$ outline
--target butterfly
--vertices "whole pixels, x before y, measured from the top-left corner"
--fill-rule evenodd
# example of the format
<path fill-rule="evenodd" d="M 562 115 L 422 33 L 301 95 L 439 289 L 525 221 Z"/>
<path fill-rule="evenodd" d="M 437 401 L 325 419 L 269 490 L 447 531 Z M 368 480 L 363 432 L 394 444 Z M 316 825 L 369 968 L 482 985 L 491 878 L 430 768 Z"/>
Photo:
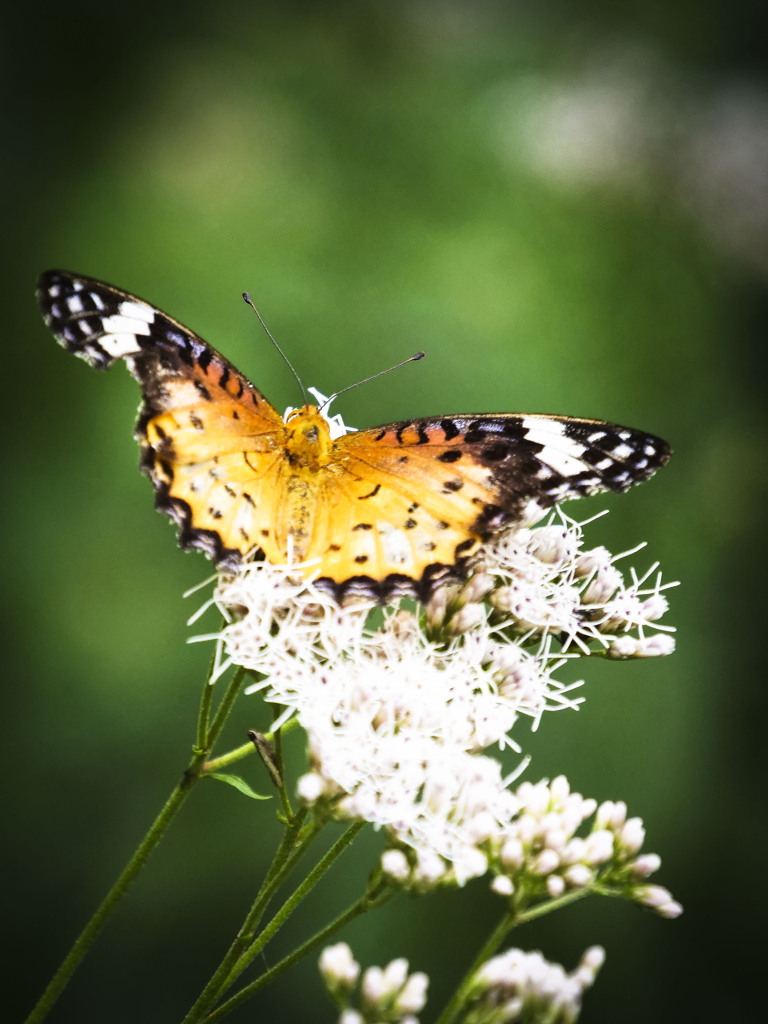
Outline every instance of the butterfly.
<path fill-rule="evenodd" d="M 142 468 L 154 486 L 157 507 L 177 523 L 181 547 L 199 549 L 226 571 L 256 557 L 275 564 L 308 563 L 319 585 L 341 602 L 351 594 L 383 601 L 408 594 L 426 600 L 438 584 L 466 576 L 484 541 L 564 500 L 608 490 L 620 492 L 652 475 L 671 456 L 668 444 L 653 435 L 599 420 L 547 415 L 508 414 L 442 415 L 386 424 L 333 438 L 328 421 L 317 406 L 306 405 L 283 418 L 255 386 L 215 349 L 170 316 L 140 298 L 100 281 L 61 270 L 43 273 L 36 292 L 45 321 L 61 345 L 100 370 L 123 358 L 144 394 L 136 429 Z"/>

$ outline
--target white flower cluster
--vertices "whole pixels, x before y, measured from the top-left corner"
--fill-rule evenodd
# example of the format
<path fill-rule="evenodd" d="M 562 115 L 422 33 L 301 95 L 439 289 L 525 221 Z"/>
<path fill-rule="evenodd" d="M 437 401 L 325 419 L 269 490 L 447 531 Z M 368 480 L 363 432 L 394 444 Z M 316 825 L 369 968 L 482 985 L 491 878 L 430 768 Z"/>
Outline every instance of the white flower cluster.
<path fill-rule="evenodd" d="M 646 834 L 642 821 L 639 817 L 628 818 L 624 802 L 606 801 L 598 806 L 596 801 L 571 791 L 567 778 L 559 776 L 549 784 L 524 782 L 515 790 L 520 812 L 492 839 L 491 870 L 495 875 L 491 888 L 500 896 L 512 897 L 521 888 L 525 889 L 527 905 L 545 899 L 554 899 L 566 893 L 584 889 L 622 895 L 654 910 L 663 917 L 673 918 L 682 913 L 682 908 L 663 887 L 642 884 L 648 876 L 659 869 L 661 861 L 657 854 L 639 854 Z M 576 834 L 584 822 L 593 816 L 592 828 L 585 836 Z"/>
<path fill-rule="evenodd" d="M 528 953 L 515 948 L 486 962 L 476 974 L 467 1012 L 461 1018 L 462 1024 L 511 1024 L 518 1021 L 546 1021 L 550 1024 L 570 1024 L 579 1017 L 583 992 L 592 985 L 605 957 L 603 948 L 595 946 L 585 952 L 578 967 L 569 975 L 560 964 L 549 963 L 539 952 Z"/>
<path fill-rule="evenodd" d="M 544 711 L 578 706 L 573 687 L 554 677 L 563 662 L 597 653 L 636 654 L 662 653 L 666 634 L 644 635 L 667 607 L 659 578 L 646 588 L 648 574 L 625 585 L 612 557 L 602 549 L 583 551 L 581 526 L 560 514 L 541 527 L 519 529 L 499 539 L 486 553 L 484 564 L 465 585 L 439 589 L 422 613 L 395 608 L 377 612 L 379 626 L 370 625 L 371 602 L 341 607 L 311 584 L 311 566 L 245 565 L 235 576 L 220 578 L 214 599 L 231 619 L 219 637 L 219 672 L 233 662 L 257 673 L 262 680 L 249 687 L 285 710 L 278 721 L 295 714 L 308 735 L 311 769 L 299 782 L 300 797 L 319 811 L 348 819 L 363 819 L 387 830 L 393 846 L 384 870 L 415 887 L 462 883 L 487 871 L 494 838 L 515 818 L 521 800 L 510 792 L 497 760 L 481 753 L 491 746 L 519 748 L 509 735 L 520 713 L 531 717 L 537 726 Z M 414 854 L 403 863 L 402 846 Z"/>
<path fill-rule="evenodd" d="M 428 977 L 419 971 L 408 975 L 408 961 L 402 958 L 391 961 L 386 968 L 372 967 L 363 973 L 359 996 L 360 1010 L 353 1009 L 350 1005 L 360 973 L 360 966 L 354 959 L 349 946 L 344 941 L 323 950 L 319 960 L 320 972 L 327 990 L 335 1003 L 342 1011 L 338 1024 L 418 1024 L 417 1014 L 425 1006 Z"/>
<path fill-rule="evenodd" d="M 614 557 L 604 546 L 582 551 L 584 524 L 571 519 L 558 507 L 543 526 L 523 528 L 503 534 L 485 553 L 485 569 L 495 580 L 488 599 L 492 608 L 506 618 L 513 633 L 527 636 L 556 636 L 563 652 L 576 648 L 580 654 L 599 653 L 616 658 L 646 657 L 669 654 L 674 649 L 673 628 L 658 622 L 669 609 L 663 591 L 676 584 L 663 584 L 656 563 L 640 577 L 630 568 L 630 582 L 626 581 L 615 563 L 638 550 L 644 545 Z"/>

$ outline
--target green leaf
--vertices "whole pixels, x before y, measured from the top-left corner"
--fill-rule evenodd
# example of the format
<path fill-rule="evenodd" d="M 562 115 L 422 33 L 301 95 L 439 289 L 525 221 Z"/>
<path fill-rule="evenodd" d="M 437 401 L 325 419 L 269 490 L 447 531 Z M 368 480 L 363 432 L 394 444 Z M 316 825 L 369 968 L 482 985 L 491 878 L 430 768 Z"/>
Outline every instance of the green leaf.
<path fill-rule="evenodd" d="M 204 777 L 224 782 L 232 786 L 245 796 L 258 800 L 264 800 L 271 799 L 271 796 L 259 794 L 253 790 L 249 784 L 241 777 L 233 774 L 213 772 L 208 774 Z"/>

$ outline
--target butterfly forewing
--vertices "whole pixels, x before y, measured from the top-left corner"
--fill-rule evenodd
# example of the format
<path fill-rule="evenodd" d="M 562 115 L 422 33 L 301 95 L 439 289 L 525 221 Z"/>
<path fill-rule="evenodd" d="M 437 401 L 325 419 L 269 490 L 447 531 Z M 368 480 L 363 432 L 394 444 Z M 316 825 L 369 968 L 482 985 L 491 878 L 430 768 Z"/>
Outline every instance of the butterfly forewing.
<path fill-rule="evenodd" d="M 144 397 L 136 430 L 142 450 L 142 467 L 155 485 L 157 507 L 177 521 L 181 546 L 199 548 L 221 565 L 233 568 L 246 558 L 263 557 L 280 565 L 292 557 L 308 560 L 320 583 L 340 601 L 348 594 L 361 594 L 383 600 L 409 592 L 425 599 L 440 580 L 462 577 L 481 543 L 536 509 L 544 510 L 561 501 L 606 490 L 621 491 L 647 478 L 669 459 L 668 445 L 652 435 L 602 421 L 542 415 L 489 414 L 434 417 L 396 423 L 352 433 L 328 443 L 329 458 L 312 454 L 312 437 L 321 451 L 326 424 L 309 406 L 296 414 L 308 440 L 293 448 L 284 422 L 275 409 L 235 367 L 196 334 L 143 300 L 99 281 L 54 270 L 41 276 L 37 297 L 48 325 L 64 347 L 100 369 L 123 357 L 139 383 Z"/>
<path fill-rule="evenodd" d="M 41 276 L 37 294 L 46 322 L 62 345 L 97 368 L 105 368 L 122 357 L 142 388 L 143 400 L 136 429 L 142 452 L 141 465 L 155 486 L 157 506 L 178 522 L 182 546 L 199 548 L 218 562 L 237 563 L 243 556 L 259 550 L 275 514 L 269 486 L 283 432 L 283 419 L 258 390 L 225 358 L 192 331 L 143 300 L 102 282 L 53 270 Z"/>

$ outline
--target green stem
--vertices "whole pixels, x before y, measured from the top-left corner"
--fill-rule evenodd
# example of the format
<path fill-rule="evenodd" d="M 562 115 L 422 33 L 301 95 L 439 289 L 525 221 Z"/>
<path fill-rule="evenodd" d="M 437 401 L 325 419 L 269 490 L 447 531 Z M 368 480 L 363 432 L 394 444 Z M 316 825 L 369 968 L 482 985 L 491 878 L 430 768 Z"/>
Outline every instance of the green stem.
<path fill-rule="evenodd" d="M 165 804 L 122 872 L 73 945 L 26 1020 L 25 1024 L 38 1024 L 45 1019 L 97 937 L 142 869 L 201 775 L 206 756 L 224 724 L 239 689 L 244 673 L 238 669 L 217 711 L 213 724 L 204 736 L 198 728 L 198 742 L 202 736 L 205 741 L 201 747 L 198 743 L 193 757 Z M 198 727 L 203 721 L 207 724 L 211 703 L 209 692 L 212 688 L 206 680 L 201 703 Z"/>
<path fill-rule="evenodd" d="M 196 737 L 196 750 L 204 750 L 207 746 L 209 720 L 213 697 L 213 687 L 210 682 L 215 664 L 216 654 L 214 650 L 211 660 L 206 680 L 201 697 L 197 726 Z"/>
<path fill-rule="evenodd" d="M 388 889 L 383 892 L 378 891 L 368 892 L 327 926 L 251 983 L 244 987 L 204 1018 L 204 1024 L 216 1024 L 223 1019 L 249 999 L 258 991 L 319 946 L 325 943 L 347 924 L 362 914 L 388 901 L 395 894 L 396 890 Z"/>
<path fill-rule="evenodd" d="M 87 952 L 166 831 L 171 821 L 190 792 L 193 784 L 197 781 L 204 758 L 204 753 L 198 753 L 193 759 L 139 846 L 99 907 L 79 936 L 27 1019 L 25 1024 L 37 1024 L 45 1019 Z"/>
<path fill-rule="evenodd" d="M 248 939 L 242 937 L 249 921 L 254 928 L 258 924 L 269 901 L 285 876 L 288 865 L 294 864 L 298 858 L 309 846 L 317 833 L 313 828 L 308 833 L 300 836 L 301 825 L 306 811 L 299 811 L 299 816 L 287 827 L 270 867 L 246 919 L 225 956 L 184 1019 L 184 1024 L 200 1019 L 202 1014 L 215 1002 L 223 988 L 227 976 L 247 945 Z"/>
<path fill-rule="evenodd" d="M 274 859 L 273 863 L 249 912 L 225 956 L 181 1024 L 196 1024 L 202 1020 L 217 1000 L 252 961 L 353 839 L 363 826 L 361 822 L 350 826 L 318 863 L 272 919 L 255 942 L 253 937 L 269 900 L 288 873 L 319 832 L 318 828 L 311 829 L 304 839 L 302 844 L 286 856 L 288 848 L 292 843 L 297 830 L 288 830 Z"/>
<path fill-rule="evenodd" d="M 235 964 L 226 981 L 226 987 L 230 986 L 262 950 L 294 911 L 353 840 L 364 826 L 364 822 L 357 822 L 349 827 L 316 865 L 301 884 L 286 901 L 257 938 L 243 953 Z"/>
<path fill-rule="evenodd" d="M 452 1024 L 457 1015 L 464 1005 L 478 969 L 495 954 L 508 933 L 517 923 L 516 913 L 512 910 L 505 913 L 499 923 L 477 955 L 456 990 L 453 996 L 438 1019 L 436 1024 Z"/>
<path fill-rule="evenodd" d="M 204 773 L 218 772 L 239 760 L 255 753 L 253 743 L 250 741 L 237 747 L 218 757 L 206 762 L 204 766 Z"/>
<path fill-rule="evenodd" d="M 219 771 L 240 760 L 255 753 L 253 742 L 249 741 L 207 762 L 203 768 L 204 773 Z M 281 726 L 279 731 L 283 736 L 300 725 L 298 719 L 295 715 Z M 274 742 L 276 733 L 266 732 L 263 737 L 269 742 Z"/>
<path fill-rule="evenodd" d="M 277 768 L 281 781 L 279 788 L 279 793 L 282 805 L 282 809 L 284 817 L 289 820 L 293 817 L 293 813 L 287 788 L 284 783 L 285 777 L 285 766 L 283 754 L 283 736 L 282 732 L 279 728 L 274 735 L 274 745 Z M 275 716 L 277 718 L 278 710 L 275 706 L 274 711 Z"/>
<path fill-rule="evenodd" d="M 246 674 L 246 670 L 238 666 L 217 710 L 212 723 L 205 738 L 204 749 L 206 754 L 210 752 L 218 738 L 240 690 L 242 682 Z M 213 689 L 210 685 L 206 684 L 208 690 Z"/>
<path fill-rule="evenodd" d="M 496 953 L 507 935 L 512 929 L 584 898 L 592 890 L 586 889 L 570 891 L 559 897 L 543 901 L 526 910 L 522 910 L 512 907 L 505 913 L 487 941 L 479 952 L 447 1005 L 435 1024 L 452 1024 L 459 1012 L 463 1009 L 474 982 L 475 976 L 480 967 Z"/>
<path fill-rule="evenodd" d="M 546 915 L 572 903 L 576 902 L 597 891 L 595 888 L 587 887 L 570 891 L 559 897 L 550 899 L 536 905 L 525 911 L 518 912 L 515 917 L 514 926 L 518 926 Z"/>

